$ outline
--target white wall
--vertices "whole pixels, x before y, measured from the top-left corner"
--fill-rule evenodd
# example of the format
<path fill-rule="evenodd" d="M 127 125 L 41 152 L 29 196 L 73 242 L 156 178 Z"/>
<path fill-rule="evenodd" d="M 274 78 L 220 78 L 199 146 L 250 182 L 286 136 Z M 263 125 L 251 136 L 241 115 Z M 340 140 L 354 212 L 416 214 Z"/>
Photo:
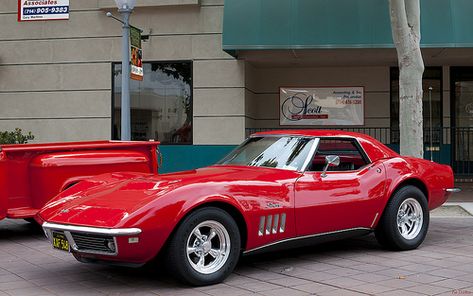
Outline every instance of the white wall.
<path fill-rule="evenodd" d="M 365 127 L 390 127 L 390 86 L 389 67 L 313 67 L 309 68 L 301 67 L 279 67 L 273 68 L 269 67 L 258 68 L 254 66 L 250 66 L 247 72 L 247 81 L 246 106 L 246 122 L 247 128 L 279 128 L 279 87 L 302 86 L 312 87 L 323 86 L 365 86 Z"/>

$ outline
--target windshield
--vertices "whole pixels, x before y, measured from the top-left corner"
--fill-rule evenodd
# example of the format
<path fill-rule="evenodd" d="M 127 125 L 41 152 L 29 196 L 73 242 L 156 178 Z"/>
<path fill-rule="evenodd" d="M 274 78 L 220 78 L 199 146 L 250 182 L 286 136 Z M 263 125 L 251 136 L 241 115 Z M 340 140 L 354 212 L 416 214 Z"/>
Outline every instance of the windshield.
<path fill-rule="evenodd" d="M 219 162 L 216 164 L 225 165 L 233 165 L 256 166 L 277 168 L 295 170 L 301 170 L 310 151 L 312 145 L 315 140 L 314 138 L 309 138 L 290 136 L 272 137 L 254 137 L 250 138 Z"/>

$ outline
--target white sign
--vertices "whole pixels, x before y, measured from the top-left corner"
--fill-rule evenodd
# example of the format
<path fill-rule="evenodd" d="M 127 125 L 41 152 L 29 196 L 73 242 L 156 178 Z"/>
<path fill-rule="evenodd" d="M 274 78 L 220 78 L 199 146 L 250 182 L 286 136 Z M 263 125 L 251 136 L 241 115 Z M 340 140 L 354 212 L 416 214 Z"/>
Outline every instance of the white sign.
<path fill-rule="evenodd" d="M 364 87 L 318 87 L 316 88 L 280 88 L 280 125 L 364 125 Z"/>
<path fill-rule="evenodd" d="M 27 21 L 50 20 L 58 20 L 69 19 L 69 0 L 18 0 L 18 21 Z"/>

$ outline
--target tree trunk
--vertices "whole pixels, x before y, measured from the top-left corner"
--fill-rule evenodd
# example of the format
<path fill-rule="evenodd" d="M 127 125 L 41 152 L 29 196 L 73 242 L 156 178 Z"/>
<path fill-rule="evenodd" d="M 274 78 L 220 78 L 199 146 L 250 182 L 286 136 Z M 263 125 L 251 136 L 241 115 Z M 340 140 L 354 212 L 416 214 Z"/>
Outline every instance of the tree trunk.
<path fill-rule="evenodd" d="M 409 155 L 421 158 L 423 157 L 423 126 L 422 103 L 423 94 L 422 85 L 422 77 L 424 70 L 424 65 L 420 47 L 420 0 L 389 0 L 390 4 L 390 13 L 392 32 L 394 43 L 397 51 L 399 70 L 399 105 L 400 151 L 401 155 Z"/>

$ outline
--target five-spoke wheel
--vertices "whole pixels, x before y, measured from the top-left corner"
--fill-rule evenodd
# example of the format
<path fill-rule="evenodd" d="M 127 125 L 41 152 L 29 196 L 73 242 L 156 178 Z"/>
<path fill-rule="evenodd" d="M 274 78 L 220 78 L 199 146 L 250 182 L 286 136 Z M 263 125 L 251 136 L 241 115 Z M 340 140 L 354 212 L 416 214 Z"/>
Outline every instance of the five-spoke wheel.
<path fill-rule="evenodd" d="M 408 240 L 417 237 L 422 228 L 423 222 L 423 212 L 422 208 L 420 204 L 415 198 L 409 198 L 404 200 L 400 206 L 397 215 L 397 223 L 398 229 L 402 237 Z"/>
<path fill-rule="evenodd" d="M 375 231 L 376 237 L 381 244 L 392 249 L 404 250 L 408 250 L 416 248 L 422 243 L 426 235 L 429 223 L 429 214 L 427 200 L 423 192 L 415 186 L 405 186 L 396 191 L 388 203 Z"/>
<path fill-rule="evenodd" d="M 228 276 L 236 266 L 241 250 L 240 234 L 238 226 L 231 216 L 225 211 L 221 209 L 213 207 L 209 207 L 196 210 L 183 220 L 170 240 L 168 247 L 166 258 L 168 262 L 168 266 L 176 277 L 186 283 L 194 285 L 206 285 L 220 282 Z"/>
<path fill-rule="evenodd" d="M 219 270 L 225 263 L 227 261 L 231 246 L 231 242 L 229 234 L 225 227 L 219 222 L 209 220 L 211 221 L 205 221 L 196 226 L 189 236 L 187 242 L 187 257 L 190 264 L 196 271 L 205 274 L 210 274 Z"/>

